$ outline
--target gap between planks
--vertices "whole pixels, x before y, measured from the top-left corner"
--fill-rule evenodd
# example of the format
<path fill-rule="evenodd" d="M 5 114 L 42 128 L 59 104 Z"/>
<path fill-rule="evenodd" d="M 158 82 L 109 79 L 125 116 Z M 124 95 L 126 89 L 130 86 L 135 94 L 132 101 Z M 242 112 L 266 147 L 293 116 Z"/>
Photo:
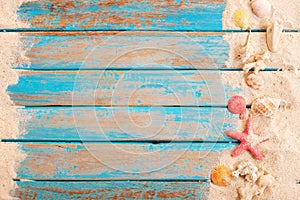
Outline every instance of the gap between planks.
<path fill-rule="evenodd" d="M 43 28 L 45 29 L 29 28 L 18 28 L 14 29 L 6 28 L 2 28 L 1 30 L 0 28 L 0 32 L 9 32 L 30 33 L 34 33 L 61 32 L 69 33 L 80 32 L 121 32 L 125 31 L 144 32 L 161 32 L 162 30 L 160 29 L 151 29 L 147 30 L 145 29 L 141 30 L 137 29 L 136 30 L 118 29 L 114 30 L 98 29 L 59 29 L 60 28 L 55 29 L 51 29 Z M 244 33 L 249 31 L 247 30 L 237 30 L 233 29 L 215 30 L 184 30 L 178 29 L 180 30 L 163 30 L 165 32 L 170 32 L 195 33 Z M 267 29 L 251 29 L 251 32 L 258 33 L 265 33 Z M 299 30 L 297 29 L 283 29 L 282 33 L 283 32 L 299 32 Z"/>

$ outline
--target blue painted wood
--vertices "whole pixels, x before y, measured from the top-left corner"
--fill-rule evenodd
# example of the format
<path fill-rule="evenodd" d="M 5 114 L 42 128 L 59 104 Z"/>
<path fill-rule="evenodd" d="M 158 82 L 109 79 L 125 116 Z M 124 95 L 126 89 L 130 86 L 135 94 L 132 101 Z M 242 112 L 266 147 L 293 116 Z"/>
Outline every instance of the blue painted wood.
<path fill-rule="evenodd" d="M 113 105 L 122 105 L 126 106 L 133 105 L 156 105 L 160 106 L 164 105 L 205 106 L 212 106 L 219 105 L 226 106 L 228 98 L 241 90 L 239 89 L 233 89 L 229 86 L 222 83 L 222 79 L 220 73 L 216 71 L 201 71 L 193 70 L 177 71 L 174 70 L 170 71 L 19 71 L 19 82 L 15 85 L 8 86 L 8 93 L 16 105 Z"/>
<path fill-rule="evenodd" d="M 21 19 L 29 23 L 31 27 L 40 29 L 47 28 L 66 30 L 82 29 L 123 30 L 171 30 L 175 31 L 184 30 L 222 30 L 222 14 L 225 8 L 225 0 L 215 0 L 185 1 L 164 1 L 152 0 L 140 1 L 130 0 L 110 1 L 95 0 L 91 1 L 79 0 L 68 0 L 62 3 L 60 0 L 42 0 L 23 3 L 18 13 Z"/>
<path fill-rule="evenodd" d="M 219 158 L 219 152 L 232 150 L 237 145 L 225 143 L 173 143 L 160 143 L 156 144 L 148 143 L 138 143 L 99 143 L 69 144 L 58 143 L 32 144 L 22 144 L 22 149 L 27 155 L 26 159 L 22 162 L 17 172 L 17 178 L 23 179 L 52 180 L 58 179 L 79 180 L 77 179 L 100 180 L 146 180 L 153 179 L 157 180 L 180 179 L 195 179 L 204 180 L 208 179 L 211 171 L 215 166 Z"/>
<path fill-rule="evenodd" d="M 206 200 L 208 197 L 208 193 L 209 183 L 201 182 L 155 182 L 147 181 L 149 182 L 137 181 L 118 181 L 110 182 L 112 181 L 90 182 L 86 181 L 82 182 L 48 182 L 50 181 L 36 182 L 29 181 L 21 182 L 16 182 L 18 187 L 13 195 L 15 198 L 22 199 L 38 200 L 41 199 L 56 199 L 54 200 L 63 199 L 167 199 L 189 199 Z"/>
<path fill-rule="evenodd" d="M 26 55 L 30 60 L 30 65 L 23 64 L 15 68 L 22 69 L 72 70 L 81 69 L 182 69 L 217 69 L 224 68 L 225 63 L 228 59 L 229 44 L 224 40 L 222 33 L 194 33 L 188 32 L 184 33 L 166 32 L 111 32 L 62 32 L 22 33 L 22 40 L 28 45 Z"/>
<path fill-rule="evenodd" d="M 234 141 L 227 137 L 224 132 L 236 129 L 236 121 L 238 116 L 230 114 L 226 108 L 210 108 L 188 107 L 72 107 L 28 107 L 18 109 L 20 117 L 19 129 L 22 134 L 17 140 L 30 141 L 117 141 L 127 141 L 164 140 L 181 141 L 185 140 L 192 141 Z"/>

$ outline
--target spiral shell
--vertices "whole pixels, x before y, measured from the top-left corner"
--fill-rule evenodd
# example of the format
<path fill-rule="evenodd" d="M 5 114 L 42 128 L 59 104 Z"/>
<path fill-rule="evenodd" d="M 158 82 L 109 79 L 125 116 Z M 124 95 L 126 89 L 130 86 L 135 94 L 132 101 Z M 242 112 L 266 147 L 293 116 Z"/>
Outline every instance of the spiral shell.
<path fill-rule="evenodd" d="M 232 171 L 230 170 L 226 167 L 222 165 L 221 165 L 214 168 L 211 174 L 211 179 L 214 184 L 220 186 L 229 186 L 231 184 L 232 176 Z"/>
<path fill-rule="evenodd" d="M 257 115 L 261 115 L 269 117 L 275 114 L 279 107 L 280 106 L 281 100 L 268 97 L 266 96 L 262 96 L 264 97 L 260 97 L 254 100 L 251 106 L 251 111 L 252 115 L 257 116 Z"/>
<path fill-rule="evenodd" d="M 264 80 L 262 76 L 258 74 L 256 74 L 252 72 L 251 72 L 247 74 L 246 73 L 245 80 L 246 84 L 250 87 L 257 90 L 261 89 L 264 85 Z"/>
<path fill-rule="evenodd" d="M 235 25 L 241 28 L 242 29 L 247 29 L 249 26 L 249 17 L 245 11 L 241 10 L 237 10 L 237 12 L 236 10 L 233 17 Z"/>
<path fill-rule="evenodd" d="M 251 3 L 252 10 L 254 14 L 258 17 L 262 18 L 266 18 L 270 16 L 271 15 L 272 7 L 272 6 L 268 0 L 252 0 Z"/>

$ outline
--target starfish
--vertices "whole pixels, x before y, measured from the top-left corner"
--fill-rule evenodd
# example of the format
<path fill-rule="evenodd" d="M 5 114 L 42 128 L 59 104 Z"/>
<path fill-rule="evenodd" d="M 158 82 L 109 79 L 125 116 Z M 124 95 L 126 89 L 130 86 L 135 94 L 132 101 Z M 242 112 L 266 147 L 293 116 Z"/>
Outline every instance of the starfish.
<path fill-rule="evenodd" d="M 253 130 L 253 124 L 252 119 L 253 118 L 249 117 L 246 122 L 246 127 L 245 131 L 241 133 L 239 132 L 229 132 L 227 135 L 232 138 L 239 140 L 241 142 L 239 146 L 233 151 L 231 155 L 234 157 L 240 155 L 243 151 L 248 150 L 255 158 L 259 160 L 263 160 L 263 157 L 261 153 L 259 152 L 258 147 L 259 144 L 265 142 L 269 140 L 269 138 L 262 140 L 257 143 L 258 139 L 257 133 L 256 135 Z"/>

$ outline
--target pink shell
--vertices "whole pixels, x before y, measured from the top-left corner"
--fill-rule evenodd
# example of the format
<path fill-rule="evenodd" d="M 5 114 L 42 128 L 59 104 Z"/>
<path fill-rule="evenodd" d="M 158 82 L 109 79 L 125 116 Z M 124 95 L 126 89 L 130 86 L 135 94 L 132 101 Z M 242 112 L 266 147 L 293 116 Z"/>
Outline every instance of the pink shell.
<path fill-rule="evenodd" d="M 246 102 L 244 98 L 240 96 L 234 96 L 230 98 L 228 102 L 228 109 L 231 113 L 236 114 L 240 114 L 240 119 L 243 119 L 245 116 L 247 112 L 246 106 Z"/>

